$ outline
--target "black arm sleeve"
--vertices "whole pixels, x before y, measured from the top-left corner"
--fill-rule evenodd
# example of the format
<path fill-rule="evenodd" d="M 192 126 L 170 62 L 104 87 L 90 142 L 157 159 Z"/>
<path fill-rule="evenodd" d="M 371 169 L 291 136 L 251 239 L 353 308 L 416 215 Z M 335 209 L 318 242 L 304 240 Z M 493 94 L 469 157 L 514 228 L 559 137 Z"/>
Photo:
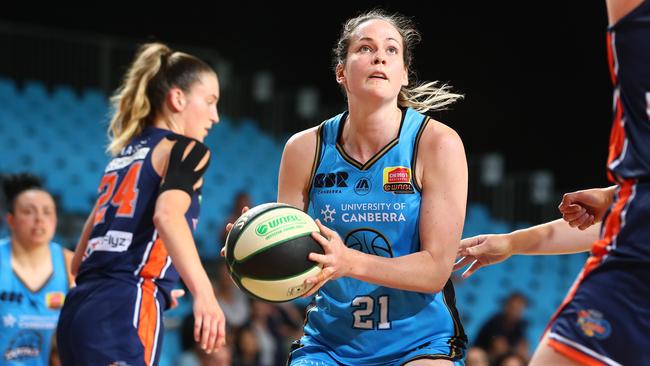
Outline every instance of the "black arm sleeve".
<path fill-rule="evenodd" d="M 167 190 L 179 189 L 186 192 L 191 196 L 194 191 L 193 187 L 201 178 L 208 167 L 209 161 L 200 169 L 196 170 L 197 166 L 210 150 L 202 143 L 196 140 L 176 134 L 165 137 L 169 140 L 176 141 L 171 150 L 166 174 L 165 175 L 159 192 L 161 193 Z M 184 153 L 188 145 L 193 142 L 195 143 L 187 156 L 183 159 Z"/>

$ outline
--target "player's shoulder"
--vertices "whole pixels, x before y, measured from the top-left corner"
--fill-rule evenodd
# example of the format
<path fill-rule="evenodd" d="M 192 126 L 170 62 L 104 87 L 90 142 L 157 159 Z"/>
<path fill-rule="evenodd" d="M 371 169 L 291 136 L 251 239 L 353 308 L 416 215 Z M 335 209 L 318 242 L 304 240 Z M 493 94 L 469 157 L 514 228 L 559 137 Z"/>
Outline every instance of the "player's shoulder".
<path fill-rule="evenodd" d="M 442 152 L 451 152 L 464 151 L 463 143 L 458 133 L 454 129 L 439 121 L 429 118 L 428 122 L 424 129 L 420 142 L 420 148 Z"/>
<path fill-rule="evenodd" d="M 296 133 L 291 136 L 287 141 L 285 145 L 285 151 L 289 152 L 300 153 L 306 153 L 312 151 L 316 148 L 320 126 L 321 125 L 310 128 Z"/>

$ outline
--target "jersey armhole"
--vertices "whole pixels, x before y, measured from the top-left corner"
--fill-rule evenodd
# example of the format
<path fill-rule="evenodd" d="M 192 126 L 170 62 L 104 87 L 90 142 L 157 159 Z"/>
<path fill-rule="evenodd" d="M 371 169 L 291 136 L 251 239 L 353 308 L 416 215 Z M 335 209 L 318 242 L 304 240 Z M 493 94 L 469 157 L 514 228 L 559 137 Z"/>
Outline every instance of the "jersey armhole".
<path fill-rule="evenodd" d="M 325 122 L 321 122 L 317 131 L 315 152 L 312 166 L 309 179 L 309 183 L 307 191 L 308 195 L 313 185 L 315 176 L 321 161 L 322 155 L 322 146 Z"/>
<path fill-rule="evenodd" d="M 431 117 L 425 116 L 424 120 L 421 125 L 416 135 L 413 152 L 412 163 L 412 168 L 413 184 L 416 190 L 420 193 L 422 192 L 422 188 L 420 183 L 417 178 L 417 159 L 419 147 L 420 140 L 423 133 Z"/>

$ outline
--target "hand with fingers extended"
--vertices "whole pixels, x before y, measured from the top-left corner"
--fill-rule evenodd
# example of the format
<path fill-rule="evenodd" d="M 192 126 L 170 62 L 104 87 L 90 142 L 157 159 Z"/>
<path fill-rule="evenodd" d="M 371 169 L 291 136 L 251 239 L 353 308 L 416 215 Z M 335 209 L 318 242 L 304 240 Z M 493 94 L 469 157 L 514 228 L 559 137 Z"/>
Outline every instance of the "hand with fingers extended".
<path fill-rule="evenodd" d="M 230 232 L 234 224 L 233 222 L 228 222 L 226 225 L 225 230 L 226 234 Z M 221 257 L 225 257 L 225 240 L 224 243 L 220 252 Z M 241 211 L 241 213 L 242 215 L 249 210 L 249 207 L 248 206 L 244 206 Z"/>
<path fill-rule="evenodd" d="M 302 297 L 309 297 L 318 291 L 326 282 L 343 277 L 350 273 L 351 267 L 350 255 L 352 250 L 345 245 L 337 232 L 324 226 L 318 219 L 315 221 L 321 233 L 313 232 L 312 236 L 323 248 L 325 254 L 309 253 L 309 259 L 322 265 L 322 270 L 318 275 L 306 279 L 304 283 L 314 286 Z"/>
<path fill-rule="evenodd" d="M 562 214 L 564 220 L 568 222 L 571 227 L 576 227 L 583 231 L 595 223 L 601 222 L 613 198 L 614 186 L 607 188 L 600 188 L 583 190 L 565 194 L 558 208 Z"/>
<path fill-rule="evenodd" d="M 194 339 L 207 354 L 217 350 L 225 345 L 226 341 L 226 335 L 225 316 L 217 301 L 213 291 L 210 287 L 209 291 L 201 293 L 194 297 L 194 304 L 193 308 L 194 318 Z"/>
<path fill-rule="evenodd" d="M 498 235 L 481 235 L 461 240 L 457 255 L 461 259 L 453 266 L 453 272 L 460 269 L 471 263 L 468 269 L 463 272 L 462 277 L 467 278 L 472 275 L 475 271 L 484 266 L 495 264 L 503 261 L 510 257 L 513 253 L 512 244 L 507 234 L 500 234 Z"/>

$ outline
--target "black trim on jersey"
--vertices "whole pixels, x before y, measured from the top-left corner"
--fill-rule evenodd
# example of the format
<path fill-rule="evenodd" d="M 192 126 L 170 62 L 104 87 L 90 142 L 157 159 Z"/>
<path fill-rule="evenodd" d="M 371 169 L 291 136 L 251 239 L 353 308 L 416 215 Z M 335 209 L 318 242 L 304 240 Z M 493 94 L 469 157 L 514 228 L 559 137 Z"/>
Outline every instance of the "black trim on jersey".
<path fill-rule="evenodd" d="M 417 157 L 420 139 L 430 119 L 428 116 L 425 116 L 417 133 L 415 141 L 414 146 L 412 161 L 411 165 L 412 169 L 413 184 L 416 190 L 421 193 L 422 188 L 417 179 L 416 173 L 416 169 Z"/>
<path fill-rule="evenodd" d="M 407 108 L 400 108 L 402 112 L 399 129 L 397 136 L 379 151 L 369 159 L 366 163 L 362 164 L 347 154 L 339 142 L 341 138 L 345 121 L 346 121 L 348 114 L 346 110 L 340 121 L 336 139 L 336 147 L 343 159 L 360 170 L 367 170 L 377 161 L 391 149 L 399 143 L 401 132 L 407 111 Z"/>
<path fill-rule="evenodd" d="M 46 286 L 47 286 L 54 276 L 54 266 L 55 266 L 53 257 L 52 259 L 51 257 L 52 264 L 53 266 L 52 271 L 45 281 L 38 288 L 34 290 L 31 289 L 27 284 L 15 270 L 12 265 L 12 271 L 21 284 L 30 292 L 33 294 L 36 294 L 40 292 Z"/>
<path fill-rule="evenodd" d="M 455 293 L 451 279 L 449 279 L 442 290 L 443 294 L 443 300 L 445 305 L 448 309 L 452 318 L 454 325 L 454 334 L 447 342 L 449 346 L 449 354 L 437 354 L 419 355 L 412 358 L 403 363 L 401 366 L 405 365 L 412 361 L 420 359 L 441 359 L 453 361 L 461 360 L 465 356 L 468 340 L 461 323 L 459 315 L 455 305 Z"/>
<path fill-rule="evenodd" d="M 427 359 L 436 360 L 440 359 L 444 360 L 455 361 L 461 359 L 461 357 L 452 357 L 448 355 L 440 354 L 432 354 L 428 355 L 420 355 L 412 358 L 401 364 L 400 366 L 404 366 L 411 362 L 416 360 Z"/>
<path fill-rule="evenodd" d="M 286 366 L 290 366 L 292 359 L 292 353 L 297 350 L 305 346 L 305 345 L 300 342 L 300 339 L 293 341 L 291 345 L 287 361 Z"/>
<path fill-rule="evenodd" d="M 324 139 L 323 140 L 324 128 L 325 122 L 322 122 L 317 129 L 316 144 L 314 159 L 311 170 L 309 182 L 309 186 L 307 192 L 310 192 L 313 185 L 314 180 L 316 173 L 321 161 L 321 156 L 322 146 Z"/>
<path fill-rule="evenodd" d="M 450 347 L 450 352 L 449 357 L 459 359 L 464 356 L 467 345 L 468 339 L 463 328 L 458 311 L 456 307 L 455 291 L 451 279 L 449 279 L 443 289 L 443 300 L 449 311 L 454 324 L 454 336 L 449 339 L 448 343 Z"/>
<path fill-rule="evenodd" d="M 159 191 L 161 193 L 167 190 L 181 190 L 192 196 L 194 192 L 194 185 L 201 179 L 209 164 L 209 158 L 205 165 L 199 170 L 195 170 L 198 166 L 203 158 L 210 152 L 207 146 L 197 140 L 180 135 L 172 134 L 165 137 L 171 141 L 176 141 L 170 152 L 168 167 L 162 184 Z M 193 142 L 195 143 L 185 158 L 183 156 L 188 145 Z"/>

